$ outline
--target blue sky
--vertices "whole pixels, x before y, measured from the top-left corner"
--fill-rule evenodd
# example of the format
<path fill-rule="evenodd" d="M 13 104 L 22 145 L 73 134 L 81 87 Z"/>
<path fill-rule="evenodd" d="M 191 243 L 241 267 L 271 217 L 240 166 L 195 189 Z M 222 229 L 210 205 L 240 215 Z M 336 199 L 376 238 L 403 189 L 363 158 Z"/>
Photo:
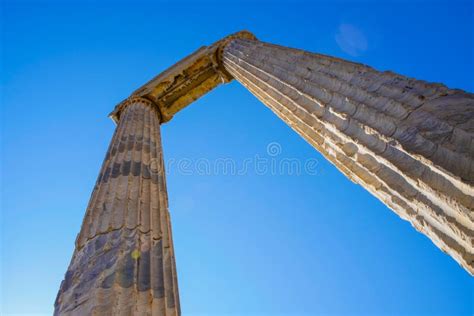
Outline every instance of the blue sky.
<path fill-rule="evenodd" d="M 3 0 L 1 22 L 1 123 L 2 127 L 1 224 L 1 314 L 51 314 L 56 294 L 69 262 L 89 197 L 114 128 L 107 115 L 115 105 L 147 80 L 203 45 L 209 44 L 232 32 L 247 28 L 264 41 L 336 56 L 429 81 L 442 82 L 451 87 L 474 91 L 474 17 L 473 2 L 443 1 L 330 1 L 164 2 L 123 2 L 21 1 Z M 320 155 L 236 81 L 210 93 L 184 110 L 162 128 L 166 161 L 231 159 L 238 164 L 257 155 L 269 158 L 267 144 L 277 143 L 282 152 L 274 159 L 318 160 L 316 173 L 296 175 L 248 172 L 242 175 L 184 173 L 172 166 L 168 169 L 168 186 L 183 315 L 472 315 L 473 279 L 453 260 L 362 188 L 349 181 Z"/>

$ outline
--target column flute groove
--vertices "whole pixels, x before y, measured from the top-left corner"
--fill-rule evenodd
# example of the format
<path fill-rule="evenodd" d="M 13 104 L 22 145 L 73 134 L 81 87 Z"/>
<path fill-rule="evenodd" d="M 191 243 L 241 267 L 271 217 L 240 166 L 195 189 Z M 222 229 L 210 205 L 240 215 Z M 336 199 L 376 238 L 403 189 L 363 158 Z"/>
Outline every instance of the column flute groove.
<path fill-rule="evenodd" d="M 362 185 L 403 218 L 411 222 L 414 227 L 425 234 L 440 248 L 451 255 L 472 274 L 474 270 L 474 169 L 473 161 L 474 145 L 474 95 L 458 90 L 451 90 L 442 85 L 419 81 L 388 72 L 379 72 L 369 67 L 330 57 L 287 48 L 248 39 L 234 39 L 223 50 L 223 65 L 232 76 L 246 87 L 353 181 Z"/>
<path fill-rule="evenodd" d="M 201 48 L 146 83 L 117 105 L 110 115 L 117 125 L 92 193 L 75 246 L 75 250 L 55 303 L 55 315 L 146 315 L 173 316 L 180 315 L 177 276 L 167 193 L 160 126 L 195 100 L 223 83 L 236 79 L 355 183 L 361 185 L 461 264 L 470 274 L 474 274 L 474 95 L 442 85 L 409 78 L 388 71 L 380 72 L 370 67 L 336 58 L 258 41 L 251 32 L 241 31 Z"/>
<path fill-rule="evenodd" d="M 180 314 L 174 254 L 170 232 L 163 232 L 162 224 L 168 231 L 170 226 L 167 203 L 159 202 L 167 198 L 165 174 L 161 144 L 160 125 L 160 116 L 154 103 L 146 99 L 133 97 L 123 106 L 116 131 L 113 136 L 89 203 L 81 230 L 76 240 L 76 248 L 57 297 L 55 305 L 55 315 L 155 315 L 176 316 Z M 153 224 L 152 219 L 163 218 L 158 227 Z"/>
<path fill-rule="evenodd" d="M 387 166 L 389 166 L 392 171 L 390 171 L 393 175 L 393 172 L 397 172 L 400 170 L 397 170 L 395 166 L 393 166 L 390 162 L 386 161 L 385 162 Z M 464 234 L 463 230 L 466 231 L 462 226 L 458 225 L 455 223 L 454 225 L 459 229 L 461 230 L 461 234 L 462 234 L 464 238 L 468 238 L 469 237 L 465 234 Z M 456 227 L 452 227 L 450 228 L 455 229 Z M 371 152 L 372 155 L 375 153 Z M 403 179 L 399 178 L 402 179 L 399 181 L 403 181 Z M 289 101 L 292 102 L 292 100 Z M 331 126 L 328 127 L 331 128 Z M 230 65 L 229 67 L 231 67 Z M 469 232 L 468 230 L 467 232 Z"/>

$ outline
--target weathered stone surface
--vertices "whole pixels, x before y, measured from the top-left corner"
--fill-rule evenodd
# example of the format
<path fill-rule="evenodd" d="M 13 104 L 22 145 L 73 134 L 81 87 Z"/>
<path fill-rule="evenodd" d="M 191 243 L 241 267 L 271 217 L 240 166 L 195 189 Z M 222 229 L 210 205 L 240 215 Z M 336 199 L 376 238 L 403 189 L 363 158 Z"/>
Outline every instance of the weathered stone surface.
<path fill-rule="evenodd" d="M 173 115 L 197 99 L 213 89 L 222 83 L 229 82 L 232 78 L 223 66 L 221 62 L 223 49 L 227 43 L 236 38 L 256 39 L 254 35 L 246 31 L 242 31 L 237 33 L 230 35 L 216 42 L 210 46 L 203 47 L 166 70 L 132 93 L 132 96 L 138 96 L 151 100 L 158 106 L 161 116 L 161 123 L 169 121 Z M 115 121 L 119 118 L 123 108 L 127 101 L 126 100 L 116 106 L 110 117 Z"/>
<path fill-rule="evenodd" d="M 93 192 L 76 244 L 76 249 L 55 303 L 55 315 L 180 315 L 175 261 L 171 232 L 160 136 L 160 124 L 170 120 L 173 115 L 221 83 L 236 79 L 247 88 L 353 181 L 360 184 L 460 263 L 469 273 L 474 274 L 474 96 L 463 91 L 449 89 L 443 85 L 424 82 L 389 72 L 380 72 L 366 66 L 326 56 L 259 42 L 250 32 L 239 32 L 198 51 L 168 69 L 134 92 L 131 97 L 119 104 L 110 115 L 118 124 Z"/>
<path fill-rule="evenodd" d="M 416 229 L 425 234 L 439 247 L 454 258 L 470 273 L 474 272 L 474 95 L 462 91 L 449 89 L 442 85 L 420 81 L 389 72 L 380 72 L 366 66 L 334 58 L 247 39 L 234 39 L 224 48 L 223 61 L 226 70 L 353 181 L 362 185 L 403 218 L 411 222 Z"/>
<path fill-rule="evenodd" d="M 131 98 L 125 106 L 105 159 L 90 201 L 82 227 L 76 241 L 76 249 L 58 295 L 55 306 L 55 315 L 179 315 L 179 303 L 175 263 L 171 234 L 160 134 L 160 119 L 155 105 L 150 101 L 139 98 Z"/>

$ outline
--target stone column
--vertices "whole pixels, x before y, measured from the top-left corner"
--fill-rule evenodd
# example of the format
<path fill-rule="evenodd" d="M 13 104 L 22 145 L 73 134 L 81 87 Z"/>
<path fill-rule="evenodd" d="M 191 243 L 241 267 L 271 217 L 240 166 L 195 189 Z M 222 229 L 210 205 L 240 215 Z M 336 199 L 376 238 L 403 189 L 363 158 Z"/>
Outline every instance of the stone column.
<path fill-rule="evenodd" d="M 125 102 L 118 121 L 118 125 L 105 158 L 101 171 L 92 194 L 80 232 L 76 240 L 76 249 L 55 302 L 55 315 L 180 315 L 176 272 L 169 213 L 160 132 L 160 116 L 154 104 L 146 99 L 134 97 Z"/>
<path fill-rule="evenodd" d="M 379 72 L 367 66 L 335 58 L 269 44 L 249 39 L 234 39 L 224 49 L 222 61 L 226 70 L 353 181 L 360 184 L 418 230 L 430 238 L 437 246 L 450 255 L 472 274 L 474 273 L 474 106 L 474 95 L 462 91 L 449 89 L 443 85 L 424 82 L 409 78 L 390 72 Z"/>

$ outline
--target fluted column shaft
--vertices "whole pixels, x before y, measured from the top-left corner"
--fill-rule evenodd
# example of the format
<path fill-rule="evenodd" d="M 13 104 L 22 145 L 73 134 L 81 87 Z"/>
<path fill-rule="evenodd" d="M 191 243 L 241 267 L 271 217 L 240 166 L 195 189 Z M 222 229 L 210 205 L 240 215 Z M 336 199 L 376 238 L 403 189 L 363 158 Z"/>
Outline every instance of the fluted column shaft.
<path fill-rule="evenodd" d="M 55 315 L 180 315 L 175 262 L 171 232 L 162 149 L 160 135 L 160 117 L 154 105 L 150 101 L 139 98 L 131 98 L 124 109 L 107 153 L 99 176 L 92 194 L 80 232 L 76 240 L 76 249 L 59 292 L 55 305 Z"/>
<path fill-rule="evenodd" d="M 335 58 L 269 44 L 253 40 L 235 39 L 224 48 L 223 61 L 226 70 L 353 181 L 360 184 L 450 255 L 472 274 L 474 273 L 474 161 L 474 95 L 458 90 L 452 90 L 442 85 L 419 81 L 389 72 L 380 72 L 369 67 Z"/>

